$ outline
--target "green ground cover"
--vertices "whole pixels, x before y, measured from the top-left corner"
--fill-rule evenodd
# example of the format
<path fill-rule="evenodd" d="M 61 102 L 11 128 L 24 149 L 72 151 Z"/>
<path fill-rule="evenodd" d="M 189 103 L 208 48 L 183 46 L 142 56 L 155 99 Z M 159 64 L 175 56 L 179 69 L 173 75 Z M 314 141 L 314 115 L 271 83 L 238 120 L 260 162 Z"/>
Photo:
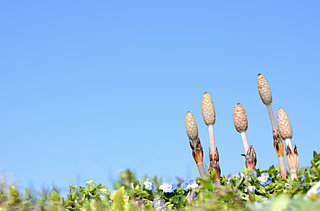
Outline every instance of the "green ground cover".
<path fill-rule="evenodd" d="M 279 168 L 272 166 L 266 170 L 257 169 L 253 170 L 244 169 L 236 175 L 221 176 L 221 185 L 217 186 L 213 181 L 215 172 L 213 171 L 207 175 L 204 179 L 200 179 L 184 181 L 177 177 L 177 183 L 173 184 L 163 183 L 161 177 L 155 177 L 151 178 L 146 176 L 138 181 L 135 176 L 129 169 L 120 173 L 120 179 L 114 183 L 114 191 L 100 184 L 95 184 L 92 180 L 88 181 L 82 186 L 70 186 L 68 197 L 62 197 L 54 190 L 39 196 L 33 196 L 27 188 L 24 192 L 19 192 L 15 186 L 9 186 L 2 181 L 0 192 L 0 210 L 170 210 L 174 209 L 183 210 L 320 210 L 320 183 L 318 183 L 320 170 L 320 154 L 314 152 L 310 167 L 298 169 L 298 178 L 292 181 L 290 177 L 287 179 L 280 177 Z"/>

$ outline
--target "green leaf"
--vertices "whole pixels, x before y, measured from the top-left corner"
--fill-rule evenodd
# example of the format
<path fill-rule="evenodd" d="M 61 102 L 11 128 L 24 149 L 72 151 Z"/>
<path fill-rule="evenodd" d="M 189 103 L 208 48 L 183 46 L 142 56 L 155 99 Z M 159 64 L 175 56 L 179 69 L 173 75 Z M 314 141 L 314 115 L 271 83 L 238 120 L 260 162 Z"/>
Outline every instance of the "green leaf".
<path fill-rule="evenodd" d="M 60 197 L 57 192 L 53 191 L 52 191 L 50 195 L 50 200 L 55 202 L 59 202 L 60 201 Z"/>
<path fill-rule="evenodd" d="M 89 192 L 90 192 L 94 191 L 96 186 L 95 183 L 90 183 L 88 187 Z"/>
<path fill-rule="evenodd" d="M 86 181 L 85 185 L 89 184 L 93 182 L 93 180 L 90 180 Z"/>
<path fill-rule="evenodd" d="M 106 194 L 109 193 L 108 189 L 105 187 L 103 187 L 99 189 L 101 192 Z"/>
<path fill-rule="evenodd" d="M 113 201 L 113 210 L 116 211 L 124 211 L 125 209 L 125 203 L 124 190 L 124 186 L 123 186 L 115 193 Z"/>
<path fill-rule="evenodd" d="M 78 186 L 69 186 L 70 189 L 74 189 L 78 188 Z"/>
<path fill-rule="evenodd" d="M 245 166 L 242 170 L 242 171 L 244 174 L 245 175 L 249 175 L 250 172 Z"/>

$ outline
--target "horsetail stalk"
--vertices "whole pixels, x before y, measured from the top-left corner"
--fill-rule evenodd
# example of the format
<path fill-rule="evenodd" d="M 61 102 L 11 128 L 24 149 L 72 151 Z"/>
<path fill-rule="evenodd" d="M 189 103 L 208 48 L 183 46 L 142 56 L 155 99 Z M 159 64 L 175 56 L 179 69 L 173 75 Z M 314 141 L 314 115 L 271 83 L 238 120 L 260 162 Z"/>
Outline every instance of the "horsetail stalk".
<path fill-rule="evenodd" d="M 209 135 L 210 143 L 210 154 L 211 152 L 213 156 L 216 148 L 215 145 L 214 132 L 214 128 L 213 126 L 215 122 L 215 110 L 213 102 L 211 96 L 206 91 L 203 96 L 202 105 L 202 113 L 205 124 L 208 126 Z"/>
<path fill-rule="evenodd" d="M 299 158 L 296 145 L 293 149 L 291 141 L 292 137 L 292 127 L 288 117 L 286 113 L 283 109 L 279 109 L 277 113 L 277 119 L 280 133 L 281 137 L 285 140 L 286 146 L 286 153 L 287 163 L 290 170 L 290 174 L 292 179 L 297 178 L 297 174 L 296 173 L 298 168 L 299 162 Z"/>
<path fill-rule="evenodd" d="M 216 147 L 214 154 L 213 154 L 211 149 L 209 149 L 209 154 L 210 164 L 209 168 L 210 172 L 214 169 L 215 169 L 215 172 L 214 179 L 213 179 L 216 185 L 220 185 L 220 181 L 221 171 L 219 163 L 219 155 L 218 150 Z"/>
<path fill-rule="evenodd" d="M 234 120 L 235 129 L 240 133 L 244 149 L 245 154 L 246 154 L 249 148 L 248 142 L 246 134 L 247 126 L 248 128 L 247 117 L 244 108 L 239 102 L 234 108 L 233 118 Z"/>
<path fill-rule="evenodd" d="M 198 136 L 198 129 L 197 125 L 193 116 L 190 112 L 188 112 L 185 119 L 186 127 L 186 131 L 189 138 L 189 140 L 190 146 L 192 150 L 192 154 L 195 161 L 197 165 L 200 175 L 201 178 L 204 178 L 206 174 L 204 169 L 203 162 L 203 151 L 202 146 L 200 140 Z"/>
<path fill-rule="evenodd" d="M 258 88 L 261 99 L 266 106 L 267 108 L 272 127 L 273 131 L 273 133 L 274 147 L 278 156 L 280 168 L 280 173 L 281 177 L 286 178 L 286 169 L 284 160 L 283 149 L 283 143 L 280 137 L 278 128 L 277 127 L 276 123 L 271 104 L 272 102 L 272 96 L 270 88 L 266 80 L 263 75 L 259 73 L 257 78 Z"/>

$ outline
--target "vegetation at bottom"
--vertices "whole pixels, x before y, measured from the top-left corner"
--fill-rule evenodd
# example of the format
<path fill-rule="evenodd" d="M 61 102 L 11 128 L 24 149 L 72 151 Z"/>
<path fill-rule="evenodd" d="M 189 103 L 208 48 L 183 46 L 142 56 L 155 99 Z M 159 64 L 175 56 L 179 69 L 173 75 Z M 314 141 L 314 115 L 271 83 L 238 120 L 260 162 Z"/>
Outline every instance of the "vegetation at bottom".
<path fill-rule="evenodd" d="M 216 185 L 214 181 L 214 170 L 209 173 L 203 179 L 199 178 L 195 180 L 184 180 L 177 178 L 177 183 L 166 183 L 162 181 L 161 177 L 150 177 L 146 176 L 138 181 L 136 177 L 130 170 L 126 170 L 120 173 L 120 180 L 114 183 L 114 191 L 100 184 L 96 184 L 91 180 L 87 181 L 83 186 L 70 186 L 69 194 L 65 197 L 60 196 L 56 190 L 50 191 L 39 196 L 32 195 L 27 188 L 22 194 L 14 185 L 8 185 L 2 181 L 0 192 L 0 210 L 92 210 L 195 210 L 320 210 L 320 154 L 314 152 L 312 161 L 309 167 L 299 169 L 297 173 L 298 177 L 292 180 L 289 175 L 288 179 L 280 177 L 280 171 L 279 167 L 270 166 L 270 168 L 266 170 L 257 169 L 253 170 L 244 169 L 236 175 L 222 176 L 220 185 Z"/>

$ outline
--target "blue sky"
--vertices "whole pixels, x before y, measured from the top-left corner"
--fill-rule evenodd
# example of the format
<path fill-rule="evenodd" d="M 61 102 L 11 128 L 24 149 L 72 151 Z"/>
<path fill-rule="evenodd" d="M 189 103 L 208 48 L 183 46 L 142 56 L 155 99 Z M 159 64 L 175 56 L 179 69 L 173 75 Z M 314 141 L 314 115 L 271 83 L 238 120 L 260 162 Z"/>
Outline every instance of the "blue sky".
<path fill-rule="evenodd" d="M 233 125 L 233 106 L 239 102 L 245 107 L 249 124 L 247 133 L 249 144 L 253 145 L 257 153 L 259 167 L 263 169 L 278 162 L 273 146 L 272 131 L 267 111 L 258 94 L 256 79 L 258 73 L 262 73 L 269 83 L 273 96 L 273 109 L 275 113 L 280 108 L 284 108 L 290 119 L 293 129 L 293 142 L 297 144 L 300 158 L 300 167 L 309 165 L 313 150 L 320 151 L 318 133 L 320 112 L 319 107 L 320 27 L 320 2 L 313 1 L 171 1 L 0 1 L 0 139 L 1 145 L 0 168 L 20 180 L 20 188 L 32 184 L 38 190 L 53 183 L 62 188 L 80 184 L 88 178 L 112 187 L 112 182 L 118 178 L 117 170 L 132 169 L 140 178 L 146 174 L 162 176 L 165 181 L 174 181 L 176 176 L 189 179 L 199 175 L 192 157 L 185 129 L 184 117 L 189 110 L 196 118 L 207 164 L 209 143 L 207 129 L 201 115 L 201 100 L 205 90 L 211 94 L 216 110 L 215 136 L 220 155 L 220 163 L 223 174 L 236 173 L 244 167 L 243 149 L 241 140 Z"/>

